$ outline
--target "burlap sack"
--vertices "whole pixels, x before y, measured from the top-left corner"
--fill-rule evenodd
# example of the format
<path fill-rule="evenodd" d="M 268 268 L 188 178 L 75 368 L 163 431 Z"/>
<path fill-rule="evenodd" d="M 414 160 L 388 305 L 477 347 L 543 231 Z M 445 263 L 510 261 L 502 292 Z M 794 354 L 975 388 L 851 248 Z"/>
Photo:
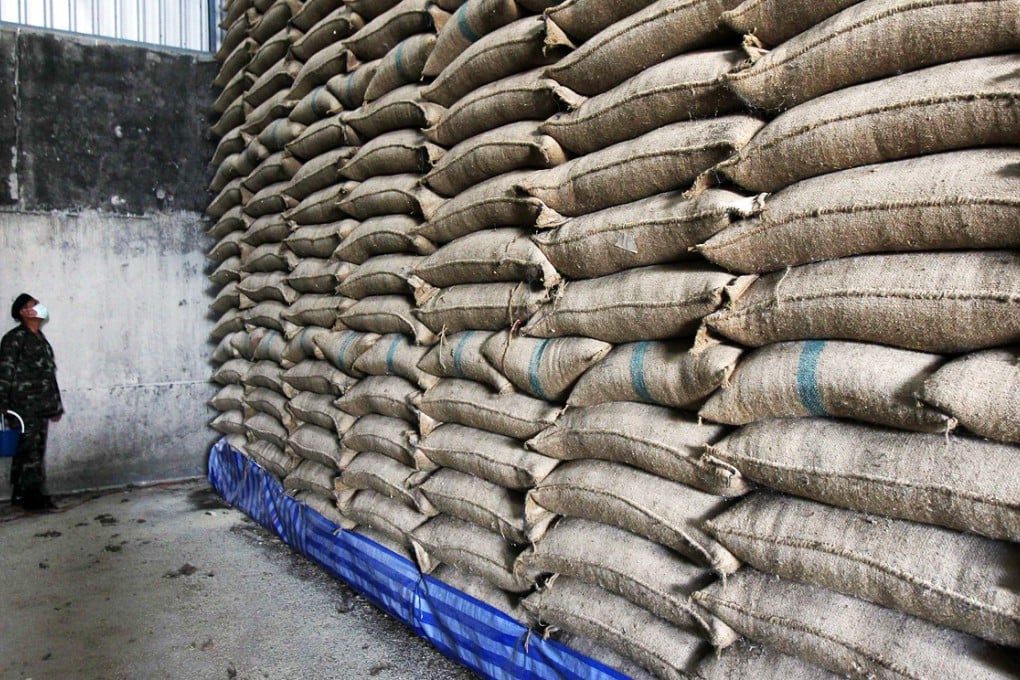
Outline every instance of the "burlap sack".
<path fill-rule="evenodd" d="M 329 79 L 346 71 L 350 60 L 350 53 L 342 42 L 335 42 L 321 49 L 309 58 L 300 69 L 290 90 L 290 98 L 298 101 L 317 87 L 325 84 Z"/>
<path fill-rule="evenodd" d="M 544 254 L 528 236 L 529 230 L 517 228 L 488 229 L 461 237 L 442 247 L 435 253 L 419 261 L 413 271 L 414 275 L 431 285 L 441 287 L 461 284 L 503 281 L 521 281 L 550 288 L 560 284 L 560 276 Z"/>
<path fill-rule="evenodd" d="M 414 423 L 417 419 L 417 407 L 420 399 L 421 391 L 405 379 L 394 376 L 370 376 L 361 380 L 335 402 L 338 408 L 353 415 L 362 416 L 374 413 L 402 419 Z"/>
<path fill-rule="evenodd" d="M 290 226 L 280 213 L 261 217 L 252 221 L 242 236 L 242 241 L 252 246 L 257 246 L 266 243 L 280 243 L 290 234 Z"/>
<path fill-rule="evenodd" d="M 442 107 L 422 99 L 420 85 L 410 84 L 392 90 L 371 103 L 342 114 L 344 121 L 367 139 L 376 137 L 386 132 L 407 128 L 427 128 L 437 123 L 442 114 Z"/>
<path fill-rule="evenodd" d="M 449 15 L 431 4 L 430 0 L 403 0 L 397 5 L 374 18 L 352 36 L 342 41 L 345 47 L 363 61 L 367 61 L 381 58 L 405 39 L 416 34 L 432 32 L 443 25 Z"/>
<path fill-rule="evenodd" d="M 483 36 L 522 17 L 522 10 L 514 0 L 477 0 L 473 2 L 466 2 L 458 8 L 438 33 L 435 49 L 425 65 L 423 72 L 425 76 L 434 77 L 438 75 L 458 56 L 468 47 Z"/>
<path fill-rule="evenodd" d="M 524 168 L 551 168 L 566 162 L 568 156 L 556 140 L 540 131 L 541 124 L 537 121 L 518 121 L 487 131 L 466 139 L 449 150 L 423 179 L 428 186 L 441 195 L 452 196 L 486 179 Z"/>
<path fill-rule="evenodd" d="M 282 449 L 286 446 L 289 435 L 285 426 L 275 418 L 265 413 L 257 413 L 243 419 L 243 429 L 249 440 L 258 440 L 267 441 Z"/>
<path fill-rule="evenodd" d="M 286 145 L 286 149 L 296 157 L 307 160 L 339 147 L 356 145 L 361 141 L 357 133 L 338 114 L 324 119 L 307 127 L 296 139 Z"/>
<path fill-rule="evenodd" d="M 375 18 L 399 4 L 400 0 L 346 0 L 345 5 L 366 19 L 371 20 Z"/>
<path fill-rule="evenodd" d="M 423 434 L 427 434 L 442 422 L 457 423 L 525 441 L 555 422 L 561 407 L 511 390 L 501 394 L 495 393 L 487 386 L 471 380 L 444 378 L 424 394 L 421 407 L 423 416 L 420 426 Z"/>
<path fill-rule="evenodd" d="M 380 60 L 372 79 L 364 94 L 364 101 L 370 102 L 401 86 L 420 82 L 424 66 L 436 43 L 436 36 L 432 33 L 421 33 L 407 38 L 395 46 Z"/>
<path fill-rule="evenodd" d="M 451 516 L 437 516 L 418 527 L 411 535 L 411 541 L 422 573 L 431 573 L 439 563 L 448 564 L 480 576 L 500 589 L 512 592 L 526 592 L 534 586 L 534 574 L 517 574 L 512 570 L 518 552 L 500 535 Z"/>
<path fill-rule="evenodd" d="M 340 508 L 344 515 L 359 526 L 365 526 L 379 532 L 388 538 L 406 547 L 410 547 L 410 534 L 428 518 L 415 509 L 396 500 L 391 499 L 373 490 L 363 490 L 355 494 Z"/>
<path fill-rule="evenodd" d="M 332 261 L 318 258 L 303 258 L 287 276 L 289 286 L 300 293 L 321 294 L 335 292 L 338 282 L 344 279 L 355 266 L 350 263 Z"/>
<path fill-rule="evenodd" d="M 230 309 L 239 307 L 241 295 L 237 282 L 230 282 L 218 292 L 213 302 L 208 305 L 208 309 L 215 315 L 221 315 Z"/>
<path fill-rule="evenodd" d="M 640 666 L 632 659 L 623 655 L 601 643 L 590 638 L 565 631 L 552 631 L 552 638 L 586 657 L 620 673 L 631 680 L 657 680 L 657 676 Z"/>
<path fill-rule="evenodd" d="M 978 639 L 893 610 L 817 587 L 774 578 L 749 568 L 694 594 L 694 598 L 746 637 L 839 674 L 863 677 L 904 679 L 909 678 L 938 677 L 1004 679 L 1014 677 L 1015 662 L 1009 655 Z"/>
<path fill-rule="evenodd" d="M 210 406 L 218 411 L 239 410 L 243 407 L 244 399 L 244 389 L 239 383 L 237 384 L 229 384 L 222 387 L 217 392 L 207 403 Z"/>
<path fill-rule="evenodd" d="M 327 361 L 334 366 L 351 377 L 358 378 L 364 377 L 365 373 L 356 369 L 355 364 L 356 360 L 376 343 L 380 336 L 374 333 L 366 333 L 354 331 L 334 331 L 316 335 L 312 341 L 316 348 L 315 354 L 316 358 Z"/>
<path fill-rule="evenodd" d="M 277 0 L 273 2 L 267 2 L 255 12 L 249 12 L 250 23 L 249 36 L 262 44 L 279 31 L 285 28 L 291 17 L 299 11 L 303 3 L 301 0 Z"/>
<path fill-rule="evenodd" d="M 413 233 L 420 223 L 414 216 L 393 214 L 369 218 L 363 222 L 348 235 L 337 248 L 334 254 L 336 258 L 357 264 L 361 264 L 373 256 L 391 253 L 408 253 L 426 255 L 435 251 L 435 247 L 426 237 Z"/>
<path fill-rule="evenodd" d="M 409 488 L 411 479 L 418 473 L 414 468 L 400 463 L 385 455 L 373 452 L 363 452 L 354 457 L 340 475 L 337 495 L 341 505 L 345 505 L 347 496 L 352 495 L 359 490 L 369 489 L 388 497 L 412 508 L 416 507 L 415 499 Z"/>
<path fill-rule="evenodd" d="M 932 65 L 1018 49 L 1020 44 L 1020 4 L 1015 0 L 992 0 L 984 2 L 960 2 L 956 0 L 867 0 L 854 5 L 756 58 L 751 65 L 726 77 L 730 86 L 750 107 L 773 110 L 787 109 L 826 93 L 860 83 Z"/>
<path fill-rule="evenodd" d="M 364 94 L 381 60 L 375 60 L 359 64 L 357 68 L 350 73 L 342 74 L 333 77 L 326 83 L 326 87 L 339 99 L 344 109 L 348 111 L 356 111 L 364 102 Z"/>
<path fill-rule="evenodd" d="M 697 668 L 696 677 L 700 680 L 732 680 L 736 678 L 754 678 L 773 677 L 788 680 L 839 680 L 845 676 L 837 675 L 813 665 L 799 658 L 785 654 L 764 645 L 756 644 L 743 638 L 719 654 L 709 655 Z"/>
<path fill-rule="evenodd" d="M 449 64 L 422 93 L 426 99 L 446 107 L 452 106 L 457 100 L 482 86 L 510 75 L 555 62 L 569 49 L 565 44 L 548 44 L 545 21 L 540 17 L 528 17 L 513 22 L 482 37 L 470 45 Z"/>
<path fill-rule="evenodd" d="M 437 470 L 415 490 L 419 508 L 427 514 L 442 514 L 457 518 L 498 534 L 507 542 L 520 545 L 526 543 L 524 520 L 523 493 L 509 490 L 477 477 L 448 468 Z"/>
<path fill-rule="evenodd" d="M 288 338 L 287 346 L 282 357 L 281 365 L 289 368 L 306 359 L 316 359 L 316 346 L 314 341 L 317 336 L 330 333 L 328 329 L 311 326 L 303 329 L 296 335 Z"/>
<path fill-rule="evenodd" d="M 820 586 L 891 608 L 1008 646 L 1017 646 L 1020 636 L 1020 595 L 1008 586 L 1020 561 L 1020 546 L 937 527 L 900 520 L 877 521 L 866 515 L 777 494 L 763 493 L 751 496 L 705 524 L 709 530 L 745 563 L 763 572 L 774 574 L 786 579 Z"/>
<path fill-rule="evenodd" d="M 357 222 L 349 220 L 318 225 L 309 225 L 296 227 L 284 242 L 290 250 L 300 257 L 305 258 L 329 258 L 343 239 L 357 226 Z"/>
<path fill-rule="evenodd" d="M 546 71 L 549 76 L 576 92 L 590 96 L 606 91 L 647 68 L 674 56 L 721 42 L 725 34 L 720 25 L 719 18 L 722 12 L 739 4 L 739 0 L 659 0 L 604 29 Z"/>
<path fill-rule="evenodd" d="M 303 32 L 309 32 L 328 17 L 332 17 L 335 12 L 340 11 L 357 14 L 347 6 L 339 7 L 347 4 L 333 0 L 307 0 L 299 11 L 295 13 L 290 22 L 292 26 Z"/>
<path fill-rule="evenodd" d="M 499 589 L 487 581 L 466 571 L 444 564 L 439 564 L 433 571 L 430 576 L 485 604 L 490 606 L 520 622 L 526 622 L 526 617 L 519 605 L 519 596 Z M 430 584 L 429 579 L 423 579 L 424 587 L 427 593 Z"/>
<path fill-rule="evenodd" d="M 234 105 L 234 102 L 245 95 L 257 78 L 252 74 L 246 71 L 241 71 L 234 76 L 223 88 L 220 93 L 214 100 L 211 107 L 215 113 L 224 114 Z"/>
<path fill-rule="evenodd" d="M 534 69 L 524 73 L 513 75 L 482 86 L 461 98 L 447 109 L 435 125 L 423 132 L 432 141 L 448 148 L 468 138 L 494 128 L 520 120 L 544 120 L 558 111 L 560 106 L 555 92 L 560 87 L 553 80 L 544 77 L 542 69 Z"/>
<path fill-rule="evenodd" d="M 337 288 L 339 294 L 357 299 L 375 295 L 413 295 L 413 289 L 408 281 L 413 270 L 423 258 L 417 255 L 399 254 L 380 255 L 370 258 L 355 268 L 351 273 Z"/>
<path fill-rule="evenodd" d="M 255 362 L 243 379 L 243 383 L 246 388 L 263 387 L 276 390 L 277 392 L 285 393 L 284 385 L 282 377 L 284 370 L 280 365 L 273 361 L 266 360 Z"/>
<path fill-rule="evenodd" d="M 273 112 L 267 116 L 267 122 L 261 132 L 259 132 L 256 141 L 260 144 L 269 152 L 284 151 L 288 145 L 299 137 L 307 129 L 306 125 L 282 117 L 293 102 L 284 98 L 280 104 L 279 111 L 283 114 L 274 120 Z M 249 115 L 249 120 L 255 121 L 259 111 L 258 108 Z M 261 106 L 266 106 L 276 100 L 275 96 Z M 281 91 L 280 95 L 287 95 L 287 91 Z"/>
<path fill-rule="evenodd" d="M 303 69 L 302 62 L 296 59 L 289 59 L 285 58 L 277 62 L 270 68 L 256 78 L 244 95 L 245 102 L 254 109 L 258 107 L 280 92 L 289 88 Z M 291 100 L 301 98 L 291 96 Z"/>
<path fill-rule="evenodd" d="M 721 18 L 723 23 L 738 33 L 753 35 L 757 42 L 772 46 L 777 45 L 812 27 L 853 4 L 857 4 L 861 0 L 746 0 L 737 7 L 724 13 Z"/>
<path fill-rule="evenodd" d="M 295 302 L 300 293 L 287 284 L 289 274 L 277 271 L 278 272 L 256 273 L 247 275 L 237 286 L 238 292 L 253 302 L 259 302 L 267 300 L 275 300 L 287 304 Z"/>
<path fill-rule="evenodd" d="M 209 275 L 209 280 L 215 284 L 220 285 L 224 285 L 229 282 L 239 280 L 241 273 L 241 261 L 239 255 L 231 255 L 219 261 L 219 263 L 213 273 Z"/>
<path fill-rule="evenodd" d="M 251 194 L 242 185 L 242 178 L 238 177 L 226 184 L 222 190 L 212 200 L 206 210 L 206 214 L 214 218 L 219 218 L 233 207 L 244 204 L 251 199 Z M 214 256 L 211 251 L 208 256 L 218 261 L 230 255 Z"/>
<path fill-rule="evenodd" d="M 352 156 L 355 151 L 355 147 L 339 147 L 308 160 L 302 166 L 294 175 L 285 191 L 290 196 L 298 200 L 302 200 L 315 192 L 337 184 L 342 184 L 344 179 L 340 173 L 339 166 Z"/>
<path fill-rule="evenodd" d="M 303 424 L 290 435 L 287 450 L 305 459 L 314 461 L 337 471 L 341 470 L 342 449 L 339 438 L 332 430 L 324 428 L 311 424 Z"/>
<path fill-rule="evenodd" d="M 306 125 L 314 123 L 323 118 L 342 109 L 342 103 L 324 85 L 316 88 L 299 101 L 289 115 L 290 120 Z"/>
<path fill-rule="evenodd" d="M 611 3 L 600 2 L 599 0 L 566 0 L 551 7 L 546 14 L 547 19 L 551 21 L 579 44 L 593 37 L 605 29 L 652 4 L 655 0 L 617 0 Z"/>
<path fill-rule="evenodd" d="M 243 407 L 246 414 L 250 415 L 259 412 L 271 415 L 291 430 L 295 424 L 287 407 L 288 399 L 274 390 L 263 387 L 256 387 L 245 394 Z"/>
<path fill-rule="evenodd" d="M 587 406 L 616 401 L 640 402 L 691 410 L 695 410 L 706 397 L 728 381 L 741 355 L 741 349 L 724 344 L 714 345 L 696 354 L 691 351 L 692 344 L 689 340 L 664 342 L 647 341 L 618 345 L 602 360 L 582 375 L 570 393 L 567 402 L 569 406 Z"/>
<path fill-rule="evenodd" d="M 865 343 L 813 340 L 768 345 L 752 352 L 743 359 L 726 385 L 712 396 L 699 411 L 699 416 L 707 420 L 733 425 L 740 425 L 769 418 L 819 416 L 845 418 L 919 432 L 947 432 L 956 424 L 948 416 L 919 402 L 915 395 L 923 384 L 944 362 L 943 356 Z"/>
<path fill-rule="evenodd" d="M 535 290 L 527 283 L 500 282 L 494 283 L 456 285 L 440 289 L 420 290 L 415 294 L 420 303 L 415 315 L 434 333 L 454 333 L 469 329 L 496 330 L 526 322 L 550 298 L 550 292 L 544 289 Z"/>
<path fill-rule="evenodd" d="M 284 360 L 284 355 L 287 345 L 287 340 L 279 332 L 265 329 L 256 329 L 252 332 L 237 337 L 234 346 L 241 355 L 253 361 L 270 360 L 282 364 Z"/>
<path fill-rule="evenodd" d="M 557 460 L 527 450 L 521 442 L 502 435 L 455 424 L 444 424 L 421 440 L 415 453 L 415 457 L 418 469 L 423 470 L 446 467 L 486 480 L 503 488 L 525 490 L 532 487 L 546 477 L 558 464 Z"/>
<path fill-rule="evenodd" d="M 826 338 L 872 342 L 937 353 L 961 352 L 1015 342 L 1020 335 L 1020 256 L 1012 250 L 860 256 L 805 265 L 741 282 L 751 285 L 726 308 L 707 317 L 706 326 L 745 345 L 756 346 L 787 340 Z"/>
<path fill-rule="evenodd" d="M 228 84 L 231 80 L 249 64 L 258 47 L 258 43 L 250 38 L 244 38 L 222 61 L 217 76 L 212 80 L 212 85 L 217 88 L 221 88 Z"/>
<path fill-rule="evenodd" d="M 243 100 L 243 94 L 240 94 L 231 102 L 215 124 L 210 127 L 210 131 L 216 135 L 225 135 L 234 131 L 241 132 L 240 127 L 245 121 L 245 110 L 250 108 Z"/>
<path fill-rule="evenodd" d="M 740 186 L 755 191 L 775 191 L 806 178 L 848 168 L 953 150 L 1000 145 L 1014 145 L 1020 142 L 1018 105 L 1020 84 L 1015 55 L 1002 55 L 954 62 L 829 93 L 791 109 L 769 124 L 732 158 L 721 164 L 716 170 Z M 970 169 L 960 169 L 959 175 L 965 183 Z"/>
<path fill-rule="evenodd" d="M 419 367 L 432 375 L 442 378 L 464 378 L 482 383 L 501 393 L 512 391 L 512 385 L 501 373 L 491 366 L 481 353 L 481 348 L 492 333 L 481 331 L 465 331 L 443 337 L 419 363 Z"/>
<path fill-rule="evenodd" d="M 378 376 L 393 375 L 402 377 L 423 389 L 427 389 L 438 382 L 439 378 L 421 369 L 419 364 L 423 357 L 430 352 L 430 348 L 413 344 L 413 339 L 401 334 L 393 333 L 382 336 L 366 351 L 359 356 L 353 365 L 355 369 L 365 374 Z"/>
<path fill-rule="evenodd" d="M 209 358 L 216 364 L 221 364 L 231 359 L 240 358 L 247 358 L 234 348 L 232 342 L 237 338 L 245 338 L 249 335 L 243 330 L 228 333 L 218 340 L 215 348 Z"/>
<path fill-rule="evenodd" d="M 328 14 L 315 19 L 306 11 L 310 3 L 306 3 L 305 7 L 296 14 L 291 22 L 294 27 L 304 32 L 294 43 L 291 50 L 296 58 L 306 61 L 321 50 L 352 35 L 365 26 L 364 19 L 348 7 L 340 6 Z"/>
<path fill-rule="evenodd" d="M 1015 349 L 995 349 L 964 356 L 945 364 L 923 383 L 918 393 L 920 399 L 954 417 L 965 427 L 976 434 L 1003 442 L 1020 443 L 1020 407 L 1015 398 L 1020 385 L 1020 370 Z"/>
<path fill-rule="evenodd" d="M 357 383 L 357 379 L 348 375 L 327 362 L 307 359 L 299 362 L 294 366 L 283 373 L 281 378 L 284 384 L 291 389 L 285 389 L 289 396 L 294 396 L 297 392 L 306 391 L 324 395 L 342 395 Z"/>
<path fill-rule="evenodd" d="M 589 637 L 632 659 L 664 680 L 682 680 L 690 677 L 700 660 L 709 654 L 710 646 L 689 629 L 672 624 L 623 598 L 599 587 L 574 578 L 560 577 L 544 589 L 525 598 L 522 603 L 536 626 L 544 624 Z"/>
<path fill-rule="evenodd" d="M 334 525 L 340 529 L 346 521 L 342 514 L 338 510 L 334 499 L 321 496 L 313 492 L 305 491 L 299 491 L 294 496 L 294 500 L 304 504 L 313 511 L 317 513 Z"/>
<path fill-rule="evenodd" d="M 414 466 L 413 452 L 418 439 L 415 429 L 407 421 L 397 418 L 372 414 L 361 417 L 343 436 L 343 445 L 352 451 L 377 453 L 387 457 L 405 466 Z"/>
<path fill-rule="evenodd" d="M 218 240 L 230 233 L 236 231 L 245 231 L 252 220 L 244 214 L 241 206 L 236 206 L 225 213 L 215 222 L 213 226 L 206 230 L 206 235 L 213 239 Z"/>
<path fill-rule="evenodd" d="M 211 377 L 214 382 L 221 385 L 241 384 L 252 368 L 252 363 L 246 359 L 240 358 L 234 358 L 225 362 L 214 371 Z"/>
<path fill-rule="evenodd" d="M 283 314 L 287 313 L 289 307 L 277 301 L 270 300 L 261 302 L 243 310 L 241 314 L 243 319 L 245 328 L 250 332 L 258 328 L 272 329 L 287 334 L 293 331 L 296 327 L 292 321 L 283 320 Z"/>
<path fill-rule="evenodd" d="M 574 383 L 588 370 L 603 359 L 613 347 L 607 343 L 583 337 L 567 337 L 551 339 L 536 339 L 517 336 L 508 331 L 502 331 L 493 335 L 482 347 L 482 352 L 488 362 L 506 376 L 520 390 L 545 401 L 565 401 Z"/>
<path fill-rule="evenodd" d="M 246 215 L 255 218 L 274 213 L 284 212 L 296 207 L 297 201 L 284 193 L 290 181 L 282 181 L 265 187 L 253 195 L 245 202 L 243 196 L 241 202 L 245 204 L 243 209 Z"/>
<path fill-rule="evenodd" d="M 334 398 L 330 395 L 322 395 L 312 392 L 299 392 L 289 399 L 287 408 L 294 418 L 300 421 L 331 430 L 341 436 L 345 433 L 355 424 L 356 418 L 337 409 L 333 404 Z"/>
<path fill-rule="evenodd" d="M 243 187 L 252 192 L 257 192 L 270 185 L 276 185 L 282 182 L 288 183 L 302 163 L 288 154 L 290 153 L 279 151 L 269 156 L 258 165 L 243 181 Z M 249 239 L 247 242 L 252 243 Z"/>
<path fill-rule="evenodd" d="M 535 337 L 554 337 L 568 335 L 579 335 L 615 343 L 693 335 L 701 319 L 722 305 L 724 292 L 733 278 L 730 274 L 707 264 L 681 264 L 677 265 L 657 265 L 633 269 L 594 279 L 569 282 L 562 287 L 553 301 L 537 311 L 531 320 L 522 330 L 522 334 Z"/>
<path fill-rule="evenodd" d="M 210 166 L 218 166 L 224 162 L 228 156 L 244 151 L 247 145 L 247 141 L 246 137 L 239 128 L 234 128 L 222 136 L 217 144 Z"/>
<path fill-rule="evenodd" d="M 339 209 L 355 219 L 364 220 L 374 216 L 397 215 L 421 215 L 423 211 L 419 201 L 420 188 L 419 184 L 420 176 L 416 174 L 399 174 L 373 177 L 359 184 L 343 197 L 338 204 Z"/>
<path fill-rule="evenodd" d="M 224 411 L 215 417 L 209 424 L 211 428 L 224 435 L 244 435 L 249 431 L 244 428 L 245 417 L 242 411 L 238 409 L 233 409 Z"/>
<path fill-rule="evenodd" d="M 690 601 L 690 595 L 712 579 L 711 573 L 683 558 L 670 549 L 626 530 L 605 524 L 577 518 L 564 518 L 518 558 L 518 567 L 578 579 L 598 586 L 618 595 L 674 624 L 699 635 L 720 648 L 732 644 L 738 637 L 733 631 Z"/>
<path fill-rule="evenodd" d="M 606 92 L 588 99 L 572 111 L 554 116 L 542 125 L 542 131 L 556 139 L 563 147 L 578 154 L 587 154 L 675 122 L 704 118 L 740 111 L 744 105 L 725 86 L 723 76 L 743 61 L 745 55 L 737 50 L 714 50 L 695 52 L 678 56 L 646 69 Z"/>
<path fill-rule="evenodd" d="M 214 53 L 214 57 L 218 60 L 226 58 L 244 39 L 248 37 L 248 32 L 251 27 L 248 16 L 248 11 L 249 7 L 245 7 L 242 14 L 230 22 L 229 26 L 220 28 L 226 28 L 226 32 L 223 36 L 219 49 Z"/>
<path fill-rule="evenodd" d="M 362 181 L 377 175 L 420 173 L 429 169 L 444 153 L 443 149 L 427 141 L 420 130 L 406 129 L 386 133 L 365 143 L 357 152 L 342 168 L 343 175 L 351 179 Z"/>
<path fill-rule="evenodd" d="M 533 235 L 532 239 L 560 273 L 575 279 L 604 276 L 631 268 L 655 264 L 664 264 L 693 258 L 691 249 L 727 227 L 738 216 L 752 214 L 757 208 L 757 201 L 726 190 L 709 189 L 689 199 L 678 192 L 662 194 L 572 218 L 551 221 L 561 223 L 556 228 Z"/>
<path fill-rule="evenodd" d="M 708 450 L 707 457 L 738 469 L 747 478 L 768 487 L 832 505 L 875 514 L 943 526 L 995 538 L 1016 541 L 1020 535 L 1020 473 L 1016 464 L 1017 446 L 958 436 L 912 433 L 821 418 L 767 420 L 745 426 Z"/>
<path fill-rule="evenodd" d="M 515 187 L 542 172 L 531 170 L 513 172 L 483 181 L 438 205 L 426 215 L 428 221 L 417 228 L 417 234 L 437 243 L 445 243 L 465 235 L 493 227 L 512 226 L 530 227 L 536 223 L 543 208 L 540 200 L 520 195 Z"/>
<path fill-rule="evenodd" d="M 302 459 L 284 452 L 281 448 L 270 442 L 257 440 L 247 443 L 244 452 L 263 468 L 282 480 L 296 470 Z"/>
<path fill-rule="evenodd" d="M 544 205 L 562 215 L 575 216 L 634 201 L 663 192 L 687 188 L 698 175 L 728 157 L 743 146 L 764 125 L 761 121 L 746 115 L 730 115 L 712 119 L 680 122 L 664 126 L 635 138 L 575 159 L 553 168 L 537 172 L 517 183 L 518 189 L 528 195 L 540 199 Z"/>
<path fill-rule="evenodd" d="M 343 324 L 352 329 L 380 334 L 399 333 L 412 337 L 416 343 L 423 345 L 432 345 L 438 341 L 437 336 L 416 318 L 413 299 L 402 295 L 389 295 L 368 297 L 360 301 L 345 311 L 341 318 Z"/>
<path fill-rule="evenodd" d="M 315 325 L 327 328 L 336 328 L 340 315 L 348 308 L 354 304 L 354 300 L 342 296 L 305 294 L 299 297 L 298 300 L 281 312 L 281 317 L 286 321 L 299 326 Z"/>
<path fill-rule="evenodd" d="M 702 455 L 706 446 L 722 438 L 725 430 L 719 426 L 703 424 L 668 408 L 627 402 L 618 402 L 567 410 L 554 424 L 527 442 L 528 448 L 561 460 L 593 458 L 629 464 L 664 478 L 680 482 L 711 493 L 729 496 L 741 495 L 747 491 L 747 484 L 735 467 Z"/>

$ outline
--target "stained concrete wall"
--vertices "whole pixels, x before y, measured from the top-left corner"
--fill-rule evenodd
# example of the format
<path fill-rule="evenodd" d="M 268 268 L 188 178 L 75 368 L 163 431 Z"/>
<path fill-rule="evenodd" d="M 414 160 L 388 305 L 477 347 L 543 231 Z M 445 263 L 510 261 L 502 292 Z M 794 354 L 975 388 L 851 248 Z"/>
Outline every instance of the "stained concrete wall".
<path fill-rule="evenodd" d="M 215 392 L 209 381 L 210 286 L 204 275 L 210 270 L 204 255 L 211 243 L 202 233 L 208 224 L 201 212 L 209 197 L 205 190 L 213 142 L 206 131 L 216 65 L 210 58 L 2 26 L 0 30 L 0 303 L 0 333 L 13 326 L 7 305 L 22 290 L 40 298 L 52 311 L 44 330 L 55 352 L 67 416 L 51 428 L 46 464 L 52 493 L 153 482 L 204 474 L 205 453 L 216 436 L 206 425 L 213 414 L 204 402 Z M 8 494 L 7 461 L 0 465 L 0 493 Z"/>

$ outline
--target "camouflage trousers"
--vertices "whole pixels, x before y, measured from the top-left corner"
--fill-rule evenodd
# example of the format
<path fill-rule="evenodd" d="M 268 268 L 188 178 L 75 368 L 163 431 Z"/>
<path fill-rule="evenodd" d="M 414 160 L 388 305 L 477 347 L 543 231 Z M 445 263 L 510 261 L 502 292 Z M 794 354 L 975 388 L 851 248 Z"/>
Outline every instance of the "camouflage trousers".
<path fill-rule="evenodd" d="M 24 417 L 25 430 L 19 441 L 17 450 L 12 460 L 10 475 L 12 494 L 15 498 L 35 498 L 44 494 L 45 476 L 44 456 L 48 431 L 49 419 L 44 417 L 29 417 Z"/>

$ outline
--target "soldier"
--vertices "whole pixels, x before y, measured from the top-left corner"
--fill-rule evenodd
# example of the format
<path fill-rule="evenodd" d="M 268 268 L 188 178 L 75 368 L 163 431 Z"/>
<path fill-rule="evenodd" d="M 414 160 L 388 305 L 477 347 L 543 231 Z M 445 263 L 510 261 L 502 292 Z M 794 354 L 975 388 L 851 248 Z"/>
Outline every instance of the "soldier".
<path fill-rule="evenodd" d="M 15 299 L 11 309 L 12 317 L 20 324 L 4 335 L 0 343 L 0 412 L 14 411 L 24 419 L 25 431 L 19 442 L 11 467 L 12 504 L 31 510 L 48 510 L 56 507 L 44 491 L 45 479 L 44 455 L 49 421 L 58 422 L 64 412 L 55 373 L 56 367 L 52 348 L 40 330 L 42 323 L 49 318 L 47 309 L 30 295 L 23 293 Z"/>

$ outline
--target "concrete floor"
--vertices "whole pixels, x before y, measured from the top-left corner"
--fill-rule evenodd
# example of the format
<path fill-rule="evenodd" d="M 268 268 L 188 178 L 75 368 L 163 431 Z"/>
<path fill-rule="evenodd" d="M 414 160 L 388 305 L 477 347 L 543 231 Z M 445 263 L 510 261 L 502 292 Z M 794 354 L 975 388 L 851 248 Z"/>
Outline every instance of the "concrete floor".
<path fill-rule="evenodd" d="M 476 676 L 446 658 L 399 622 L 384 614 L 345 584 L 332 578 L 238 511 L 225 506 L 204 481 L 163 487 L 136 489 L 59 501 L 65 511 L 55 514 L 20 514 L 0 504 L 0 678 L 9 679 L 262 679 L 375 679 L 465 680 Z"/>

